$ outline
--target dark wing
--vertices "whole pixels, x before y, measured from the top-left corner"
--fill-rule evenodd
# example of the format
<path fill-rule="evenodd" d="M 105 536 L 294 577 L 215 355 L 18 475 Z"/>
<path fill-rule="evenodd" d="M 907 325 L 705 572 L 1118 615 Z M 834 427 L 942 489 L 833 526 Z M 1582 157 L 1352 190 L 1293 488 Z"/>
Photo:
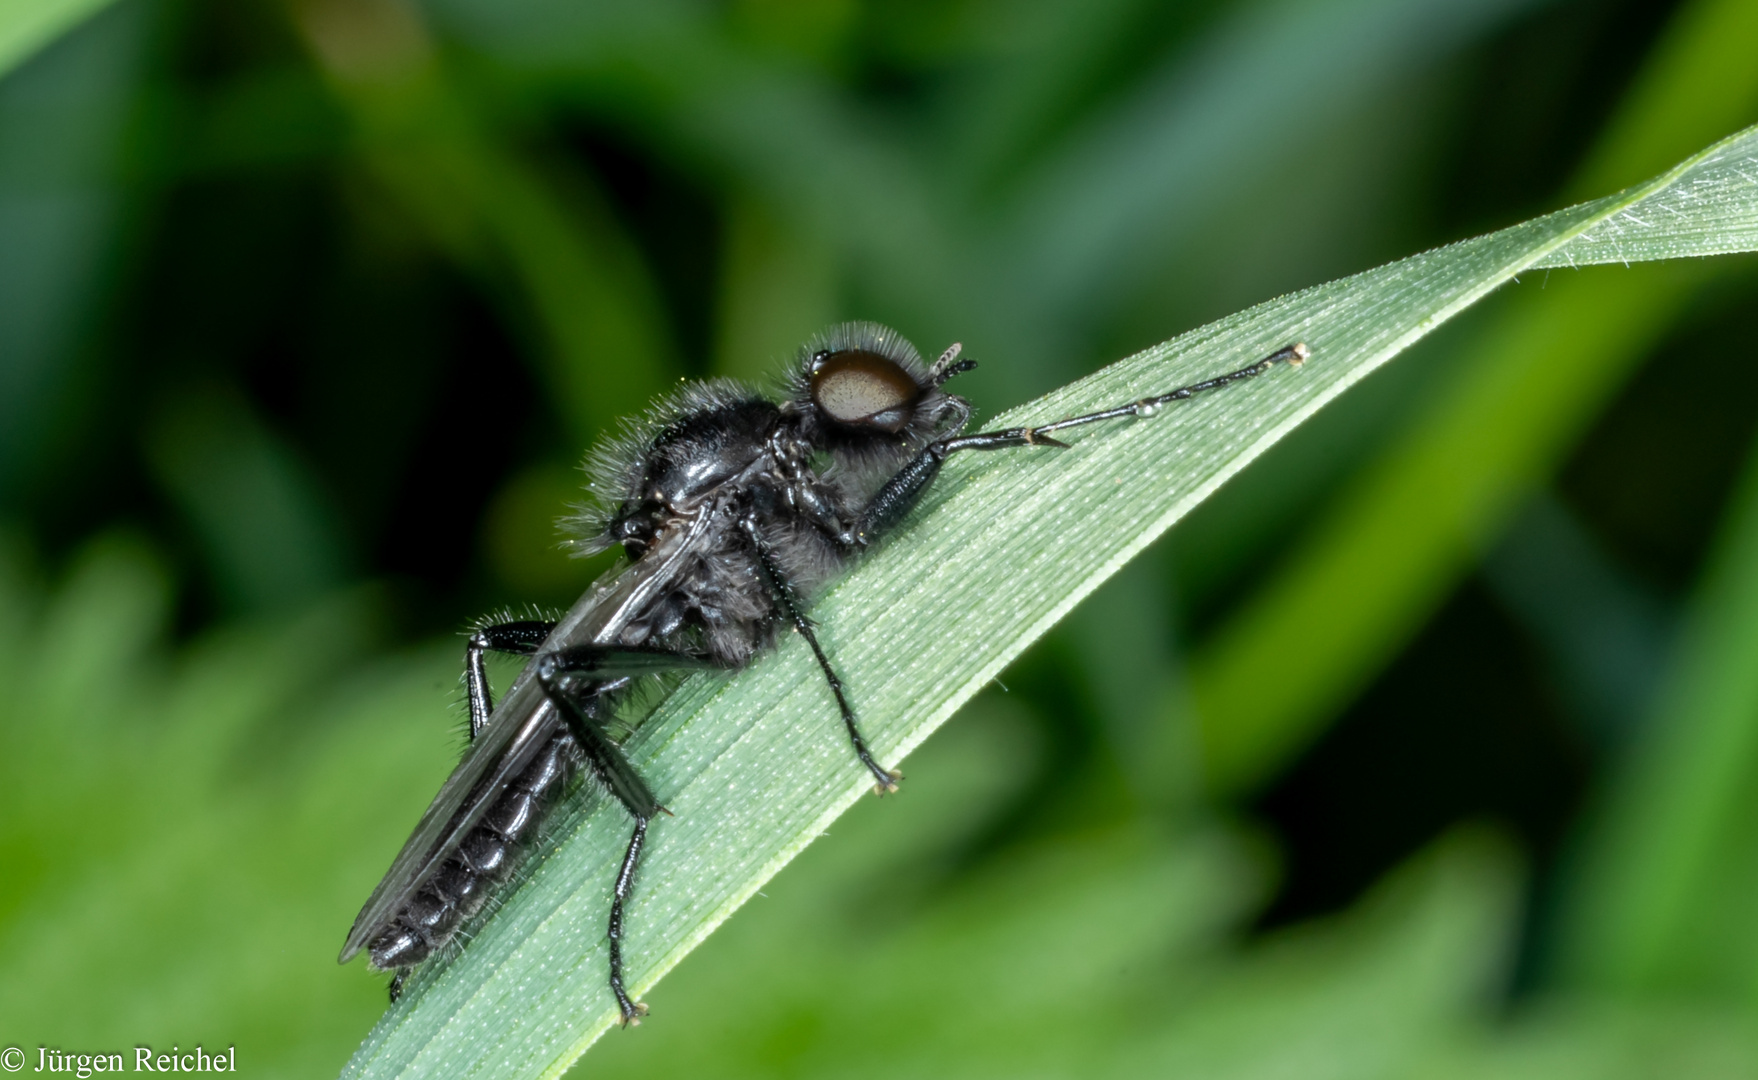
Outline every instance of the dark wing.
<path fill-rule="evenodd" d="M 338 961 L 344 964 L 369 943 L 398 915 L 494 805 L 507 786 L 522 773 L 563 724 L 560 714 L 532 675 L 529 663 L 443 786 L 356 919 Z M 661 538 L 640 560 L 600 578 L 564 617 L 537 654 L 572 645 L 609 642 L 671 585 L 711 525 L 712 511 L 706 509 L 684 527 Z"/>
<path fill-rule="evenodd" d="M 442 787 L 354 923 L 338 961 L 344 963 L 374 939 L 394 919 L 495 802 L 508 783 L 520 775 L 557 731 L 561 720 L 547 699 L 532 703 L 510 695 Z"/>

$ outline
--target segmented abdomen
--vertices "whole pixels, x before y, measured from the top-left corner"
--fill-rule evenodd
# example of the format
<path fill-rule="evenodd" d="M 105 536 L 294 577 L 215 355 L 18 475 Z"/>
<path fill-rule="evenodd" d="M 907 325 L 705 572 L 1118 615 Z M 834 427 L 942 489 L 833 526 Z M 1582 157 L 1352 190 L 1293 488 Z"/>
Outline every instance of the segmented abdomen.
<path fill-rule="evenodd" d="M 581 756 L 572 734 L 562 732 L 555 735 L 526 770 L 517 777 L 432 878 L 368 946 L 373 965 L 379 969 L 409 968 L 445 946 L 465 920 L 477 912 L 498 883 L 507 877 L 520 856 L 522 846 L 534 836 L 537 825 L 578 767 Z"/>

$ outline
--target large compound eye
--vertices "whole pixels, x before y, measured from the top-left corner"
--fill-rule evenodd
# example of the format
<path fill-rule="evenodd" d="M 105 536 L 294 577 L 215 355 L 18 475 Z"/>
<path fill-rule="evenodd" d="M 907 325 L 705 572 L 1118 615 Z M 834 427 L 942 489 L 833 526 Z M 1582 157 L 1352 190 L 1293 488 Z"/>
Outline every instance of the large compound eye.
<path fill-rule="evenodd" d="M 911 407 L 920 397 L 923 389 L 906 369 L 887 357 L 866 350 L 850 349 L 815 356 L 810 381 L 810 391 L 813 402 L 831 421 L 847 426 L 879 430 L 893 434 L 901 432 L 909 422 Z"/>

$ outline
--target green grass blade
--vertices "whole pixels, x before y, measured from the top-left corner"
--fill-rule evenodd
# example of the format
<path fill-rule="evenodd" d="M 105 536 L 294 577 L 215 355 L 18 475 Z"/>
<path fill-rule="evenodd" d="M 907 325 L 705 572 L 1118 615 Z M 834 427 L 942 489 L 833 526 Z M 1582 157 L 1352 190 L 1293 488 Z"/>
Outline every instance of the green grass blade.
<path fill-rule="evenodd" d="M 1462 352 L 1461 373 L 1305 535 L 1301 546 L 1203 646 L 1192 662 L 1191 680 L 1210 786 L 1220 792 L 1249 788 L 1301 750 L 1440 602 L 1524 495 L 1538 485 L 1686 303 L 1705 267 L 1668 267 L 1627 275 L 1548 275 L 1544 293 L 1520 296 Z M 1749 122 L 1758 103 L 1758 70 L 1738 65 L 1708 91 L 1702 71 L 1727 57 L 1730 41 L 1749 43 L 1758 27 L 1750 5 L 1707 0 L 1682 13 L 1581 174 L 1594 191 L 1626 183 L 1684 151 L 1677 139 Z M 1758 170 L 1738 146 L 1727 146 L 1730 158 L 1602 221 L 1568 244 L 1535 261 L 1537 267 L 1750 249 L 1752 238 L 1739 210 L 1726 215 L 1712 205 L 1723 194 L 1745 201 Z M 1309 643 L 1282 664 L 1276 681 L 1260 677 L 1261 656 L 1291 640 Z"/>
<path fill-rule="evenodd" d="M 4 74 L 50 42 L 109 5 L 112 0 L 0 0 L 0 75 Z"/>
<path fill-rule="evenodd" d="M 1547 291 L 1528 293 L 1471 351 L 1489 360 L 1471 368 L 1333 505 L 1257 595 L 1195 654 L 1190 673 L 1207 786 L 1224 795 L 1252 789 L 1307 746 L 1443 600 L 1478 553 L 1478 545 L 1569 447 L 1647 349 L 1698 274 L 1678 272 L 1697 268 L 1657 267 L 1597 280 L 1553 281 Z M 1265 655 L 1276 655 L 1276 678 L 1264 678 Z"/>
<path fill-rule="evenodd" d="M 1039 421 L 1132 399 L 1236 368 L 1292 340 L 1311 343 L 1312 361 L 1171 409 L 1155 419 L 1087 430 L 1072 449 L 955 459 L 919 515 L 885 550 L 835 586 L 812 610 L 878 754 L 896 763 L 1101 581 L 1293 427 L 1455 313 L 1612 215 L 1628 213 L 1679 185 L 1721 180 L 1758 149 L 1756 128 L 1723 142 L 1648 185 L 1264 304 L 1136 355 L 998 419 L 997 424 Z M 635 987 L 649 987 L 866 791 L 804 644 L 791 638 L 740 676 L 690 679 L 625 746 L 674 816 L 657 822 L 630 916 L 629 973 Z M 622 810 L 595 796 L 556 825 L 554 846 L 451 966 L 422 973 L 376 1028 L 344 1073 L 349 1076 L 542 1076 L 559 1074 L 614 1022 L 617 1010 L 606 989 L 604 928 L 610 883 L 629 827 Z M 1714 205 L 1724 232 L 1758 217 L 1758 184 Z M 1276 678 L 1277 654 L 1264 655 L 1263 678 Z"/>

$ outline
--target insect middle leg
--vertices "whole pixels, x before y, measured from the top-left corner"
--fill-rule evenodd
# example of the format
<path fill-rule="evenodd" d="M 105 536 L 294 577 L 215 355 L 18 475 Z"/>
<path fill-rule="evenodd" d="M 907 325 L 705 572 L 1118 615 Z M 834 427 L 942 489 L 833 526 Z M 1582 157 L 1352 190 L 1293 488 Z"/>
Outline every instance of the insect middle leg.
<path fill-rule="evenodd" d="M 633 1001 L 626 991 L 622 950 L 627 905 L 651 819 L 664 810 L 641 776 L 604 729 L 606 697 L 638 676 L 672 671 L 709 669 L 717 666 L 700 657 L 670 650 L 589 644 L 566 647 L 540 656 L 536 661 L 536 675 L 548 696 L 562 714 L 595 775 L 634 818 L 635 825 L 615 881 L 608 929 L 609 951 L 609 984 L 619 1005 L 624 1025 L 636 1024 L 647 1011 L 645 1004 Z"/>
<path fill-rule="evenodd" d="M 775 559 L 754 518 L 746 518 L 740 523 L 750 540 L 775 603 L 789 623 L 807 642 L 830 687 L 857 757 L 875 778 L 874 794 L 896 793 L 902 775 L 899 771 L 885 769 L 872 755 L 858 726 L 854 712 L 849 704 L 841 681 L 816 637 L 810 620 L 804 615 L 802 606 Z"/>

